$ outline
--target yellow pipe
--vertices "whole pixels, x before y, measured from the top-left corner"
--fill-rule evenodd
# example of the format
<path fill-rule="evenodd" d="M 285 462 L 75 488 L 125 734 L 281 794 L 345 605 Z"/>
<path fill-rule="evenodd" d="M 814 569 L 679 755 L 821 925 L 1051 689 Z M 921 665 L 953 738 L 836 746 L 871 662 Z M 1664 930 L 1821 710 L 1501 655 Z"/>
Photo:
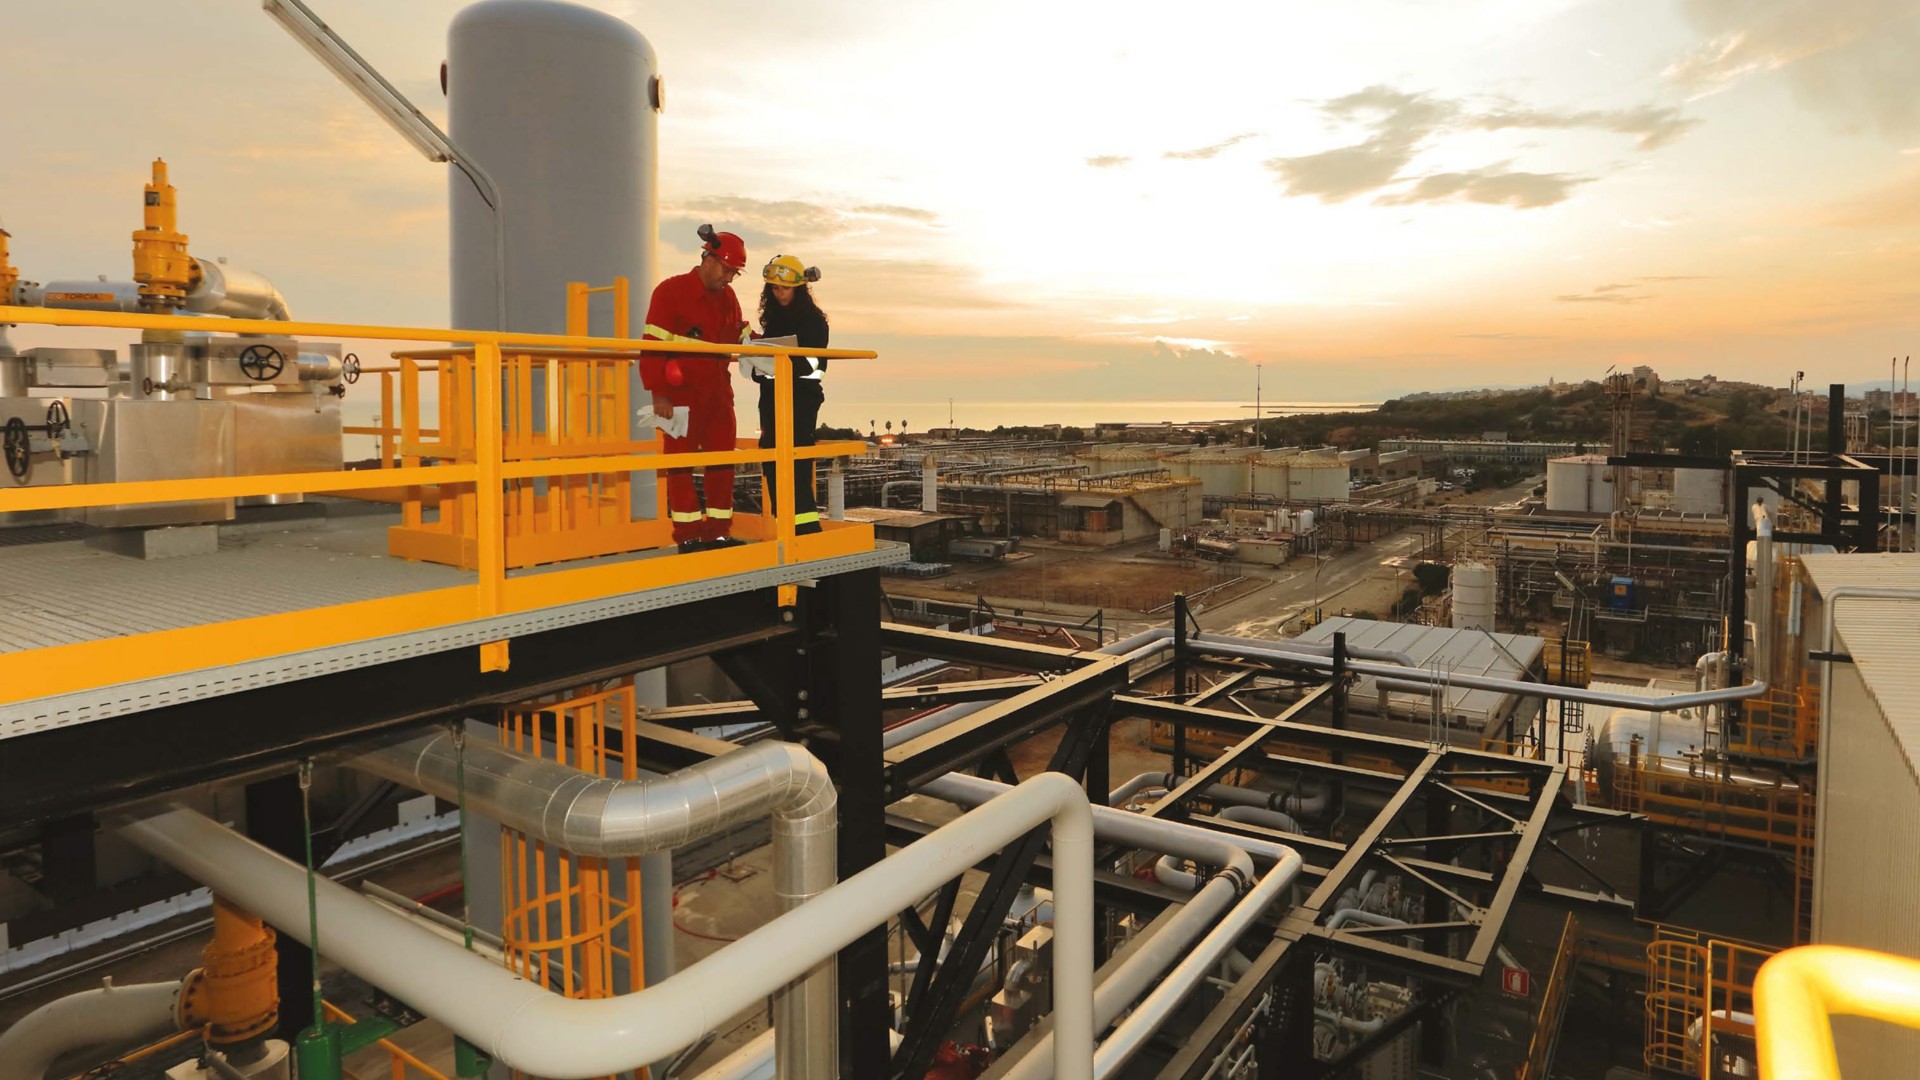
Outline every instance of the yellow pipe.
<path fill-rule="evenodd" d="M 1778 953 L 1758 971 L 1754 992 L 1760 1074 L 1770 1080 L 1841 1080 L 1830 1023 L 1831 1015 L 1857 1016 L 1920 1029 L 1920 961 L 1851 947 L 1814 944 Z"/>
<path fill-rule="evenodd" d="M 177 231 L 176 189 L 168 182 L 167 165 L 157 158 L 152 165 L 152 179 L 144 188 L 143 228 L 132 233 L 133 247 L 134 280 L 140 284 L 143 303 L 158 307 L 174 308 L 180 305 L 198 273 L 198 265 L 187 252 L 187 236 Z"/>
<path fill-rule="evenodd" d="M 208 1041 L 221 1046 L 248 1041 L 273 1029 L 278 1021 L 276 936 L 259 918 L 216 895 L 213 902 L 214 930 L 212 941 L 203 949 L 203 967 L 188 975 L 182 995 L 181 1014 L 188 1028 L 208 1028 Z"/>

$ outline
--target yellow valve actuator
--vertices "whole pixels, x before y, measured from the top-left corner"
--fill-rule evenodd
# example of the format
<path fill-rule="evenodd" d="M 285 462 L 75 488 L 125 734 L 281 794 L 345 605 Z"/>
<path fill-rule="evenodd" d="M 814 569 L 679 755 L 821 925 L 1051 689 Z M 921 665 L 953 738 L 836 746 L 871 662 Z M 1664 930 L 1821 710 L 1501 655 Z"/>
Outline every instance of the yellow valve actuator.
<path fill-rule="evenodd" d="M 152 179 L 144 191 L 144 227 L 132 234 L 133 244 L 134 280 L 140 284 L 143 303 L 157 307 L 178 307 L 198 275 L 198 265 L 187 251 L 187 236 L 177 231 L 176 190 L 167 180 L 167 165 L 157 158 L 152 164 Z"/>
<path fill-rule="evenodd" d="M 0 304 L 13 304 L 13 291 L 19 279 L 19 274 L 16 268 L 10 263 L 9 244 L 10 235 L 4 228 L 0 228 Z"/>

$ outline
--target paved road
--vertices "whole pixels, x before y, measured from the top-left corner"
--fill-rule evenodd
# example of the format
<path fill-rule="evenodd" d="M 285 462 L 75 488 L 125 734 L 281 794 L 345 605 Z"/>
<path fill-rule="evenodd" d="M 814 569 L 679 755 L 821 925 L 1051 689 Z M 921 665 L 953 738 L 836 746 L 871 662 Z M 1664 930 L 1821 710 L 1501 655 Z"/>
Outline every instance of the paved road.
<path fill-rule="evenodd" d="M 1317 566 L 1303 559 L 1284 569 L 1259 573 L 1272 578 L 1275 584 L 1246 597 L 1202 610 L 1195 617 L 1204 629 L 1240 636 L 1279 638 L 1283 627 L 1311 611 L 1317 598 L 1323 611 L 1345 608 L 1381 612 L 1397 598 L 1400 590 L 1394 586 L 1397 570 L 1411 570 L 1409 556 L 1419 549 L 1424 539 L 1421 532 L 1410 530 L 1390 534 L 1370 544 L 1323 559 Z M 1520 499 L 1538 480 L 1530 478 L 1506 489 L 1479 493 L 1458 501 L 1455 505 L 1495 505 Z M 1447 541 L 1450 551 L 1456 536 L 1450 532 Z"/>

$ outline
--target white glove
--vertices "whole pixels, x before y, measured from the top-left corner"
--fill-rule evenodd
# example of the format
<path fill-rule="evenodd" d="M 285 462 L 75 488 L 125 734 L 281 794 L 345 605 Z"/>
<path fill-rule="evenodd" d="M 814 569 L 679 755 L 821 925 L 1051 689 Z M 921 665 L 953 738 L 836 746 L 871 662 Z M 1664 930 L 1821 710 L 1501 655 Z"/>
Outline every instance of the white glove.
<path fill-rule="evenodd" d="M 686 438 L 689 420 L 689 408 L 685 406 L 674 406 L 671 419 L 662 419 L 650 406 L 637 411 L 638 420 L 643 426 L 650 425 L 656 428 L 664 435 L 676 438 Z"/>

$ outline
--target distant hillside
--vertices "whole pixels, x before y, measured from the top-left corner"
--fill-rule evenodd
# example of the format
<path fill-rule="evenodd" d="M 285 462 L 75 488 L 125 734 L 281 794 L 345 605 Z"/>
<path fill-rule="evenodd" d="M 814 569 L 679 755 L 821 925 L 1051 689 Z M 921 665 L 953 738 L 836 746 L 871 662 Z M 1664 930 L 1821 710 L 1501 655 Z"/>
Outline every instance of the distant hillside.
<path fill-rule="evenodd" d="M 1473 439 L 1491 431 L 1504 431 L 1511 440 L 1584 443 L 1591 450 L 1604 450 L 1611 439 L 1611 403 L 1598 383 L 1590 383 L 1562 392 L 1534 388 L 1465 399 L 1397 399 L 1384 402 L 1377 410 L 1282 417 L 1260 424 L 1261 439 L 1266 447 L 1333 444 L 1344 448 L 1375 447 L 1385 438 Z M 1739 390 L 1698 398 L 1672 393 L 1636 402 L 1635 443 L 1643 448 L 1672 448 L 1684 453 L 1719 454 L 1734 449 L 1785 449 L 1789 440 L 1786 420 L 1767 411 L 1771 392 Z"/>

